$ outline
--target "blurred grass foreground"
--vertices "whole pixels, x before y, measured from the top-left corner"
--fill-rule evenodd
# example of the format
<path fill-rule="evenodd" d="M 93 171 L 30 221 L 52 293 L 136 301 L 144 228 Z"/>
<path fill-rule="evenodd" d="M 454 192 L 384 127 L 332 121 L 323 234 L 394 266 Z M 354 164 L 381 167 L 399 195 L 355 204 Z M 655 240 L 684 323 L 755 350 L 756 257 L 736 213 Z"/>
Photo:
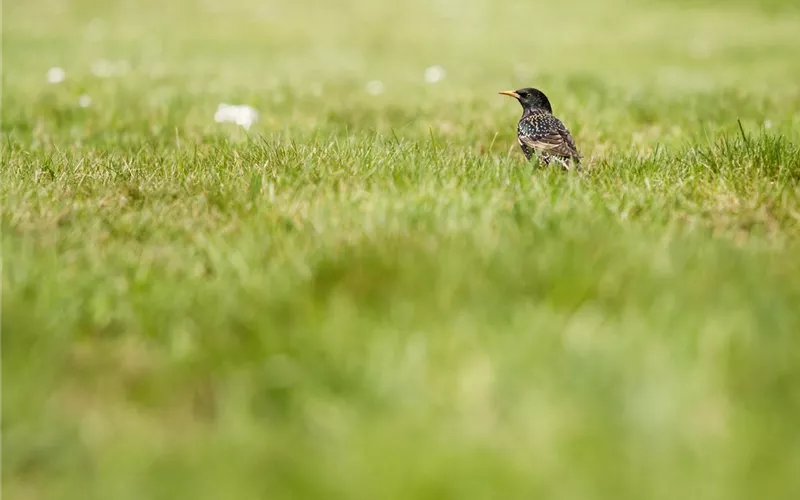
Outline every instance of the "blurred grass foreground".
<path fill-rule="evenodd" d="M 511 0 L 297 1 L 10 0 L 2 4 L 2 488 L 7 499 L 583 499 L 795 499 L 800 497 L 800 11 L 796 0 L 613 0 L 515 1 Z M 523 160 L 514 136 L 520 106 L 496 92 L 524 86 L 542 88 L 575 137 L 589 168 L 582 174 L 545 170 Z"/>

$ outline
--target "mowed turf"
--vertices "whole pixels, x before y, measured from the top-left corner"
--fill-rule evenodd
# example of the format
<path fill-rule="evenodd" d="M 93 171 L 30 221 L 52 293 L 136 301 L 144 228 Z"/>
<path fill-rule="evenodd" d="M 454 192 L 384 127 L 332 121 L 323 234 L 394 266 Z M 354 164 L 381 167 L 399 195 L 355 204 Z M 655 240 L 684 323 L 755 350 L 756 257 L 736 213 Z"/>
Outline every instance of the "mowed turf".
<path fill-rule="evenodd" d="M 2 483 L 4 497 L 19 499 L 492 499 L 794 499 L 800 491 L 800 63 L 800 14 L 794 1 L 504 1 L 273 1 L 121 2 L 36 0 L 3 3 L 2 172 Z M 515 142 L 519 105 L 496 92 L 531 85 L 545 91 L 586 158 L 584 174 L 541 169 L 525 161 Z M 213 120 L 218 103 L 252 105 L 261 116 L 249 130 Z M 425 69 L 439 64 L 446 72 L 441 82 L 425 82 Z M 64 82 L 47 84 L 50 67 L 64 68 Z"/>

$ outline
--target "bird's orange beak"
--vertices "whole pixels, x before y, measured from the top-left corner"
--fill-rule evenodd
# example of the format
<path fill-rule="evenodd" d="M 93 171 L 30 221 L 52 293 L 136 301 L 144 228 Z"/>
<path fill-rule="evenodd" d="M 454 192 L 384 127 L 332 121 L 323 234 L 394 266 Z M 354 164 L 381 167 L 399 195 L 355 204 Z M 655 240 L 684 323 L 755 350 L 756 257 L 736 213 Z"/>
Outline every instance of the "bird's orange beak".
<path fill-rule="evenodd" d="M 517 93 L 513 91 L 502 91 L 498 94 L 505 95 L 519 99 L 520 97 L 521 96 Z"/>

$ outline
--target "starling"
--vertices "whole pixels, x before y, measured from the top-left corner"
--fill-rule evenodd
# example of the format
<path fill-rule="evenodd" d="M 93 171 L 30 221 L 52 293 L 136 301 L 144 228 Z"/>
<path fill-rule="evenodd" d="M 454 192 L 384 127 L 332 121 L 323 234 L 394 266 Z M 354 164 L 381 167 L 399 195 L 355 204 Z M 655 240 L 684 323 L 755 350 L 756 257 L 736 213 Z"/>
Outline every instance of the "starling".
<path fill-rule="evenodd" d="M 523 114 L 518 124 L 517 132 L 519 144 L 525 156 L 529 159 L 536 153 L 544 165 L 549 165 L 551 160 L 555 160 L 569 170 L 571 161 L 579 167 L 582 155 L 578 152 L 571 134 L 560 120 L 553 115 L 551 105 L 544 93 L 537 89 L 531 88 L 524 88 L 516 91 L 504 91 L 499 93 L 516 98 L 523 108 Z"/>

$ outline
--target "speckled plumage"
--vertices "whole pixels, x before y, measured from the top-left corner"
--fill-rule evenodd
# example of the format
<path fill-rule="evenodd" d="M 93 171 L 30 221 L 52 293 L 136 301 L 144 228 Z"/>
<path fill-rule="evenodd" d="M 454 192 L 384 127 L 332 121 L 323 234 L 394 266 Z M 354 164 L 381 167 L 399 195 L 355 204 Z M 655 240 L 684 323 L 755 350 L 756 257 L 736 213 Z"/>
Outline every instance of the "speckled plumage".
<path fill-rule="evenodd" d="M 570 168 L 570 164 L 580 165 L 581 155 L 577 149 L 570 133 L 563 123 L 553 115 L 550 103 L 546 96 L 539 90 L 530 88 L 509 92 L 502 93 L 517 98 L 523 108 L 523 114 L 517 128 L 519 145 L 525 155 L 529 160 L 536 154 L 544 165 L 549 165 L 551 161 L 555 160 L 565 168 Z"/>

